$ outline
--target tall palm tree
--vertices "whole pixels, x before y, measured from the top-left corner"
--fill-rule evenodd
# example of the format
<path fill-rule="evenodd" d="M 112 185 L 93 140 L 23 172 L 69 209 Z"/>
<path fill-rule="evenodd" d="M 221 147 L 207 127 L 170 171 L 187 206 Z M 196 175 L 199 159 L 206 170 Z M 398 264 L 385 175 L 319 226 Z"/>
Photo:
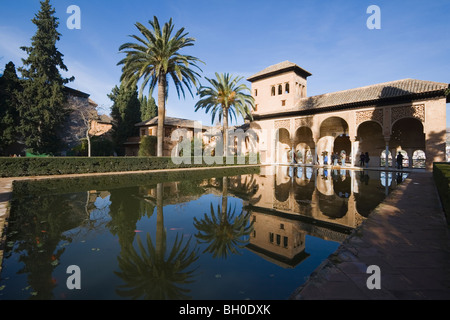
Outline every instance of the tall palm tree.
<path fill-rule="evenodd" d="M 227 258 L 228 254 L 239 254 L 238 250 L 244 247 L 249 242 L 245 238 L 249 236 L 253 231 L 253 222 L 249 222 L 251 212 L 243 210 L 236 215 L 236 208 L 228 207 L 228 177 L 223 177 L 222 194 L 222 208 L 219 204 L 216 211 L 211 203 L 210 208 L 210 217 L 205 213 L 203 219 L 198 219 L 194 216 L 194 226 L 199 232 L 195 235 L 198 243 L 209 243 L 208 247 L 202 253 L 208 252 L 213 254 L 213 257 Z"/>
<path fill-rule="evenodd" d="M 187 88 L 193 98 L 191 87 L 192 85 L 197 86 L 198 79 L 200 76 L 194 69 L 201 70 L 196 63 L 203 62 L 195 57 L 188 55 L 183 55 L 179 51 L 184 48 L 193 46 L 195 39 L 187 36 L 188 34 L 183 27 L 174 33 L 174 26 L 171 19 L 165 23 L 162 30 L 156 15 L 152 21 L 149 21 L 152 30 L 148 29 L 138 21 L 135 25 L 140 32 L 142 36 L 131 35 L 138 43 L 126 43 L 120 46 L 119 51 L 126 53 L 126 57 L 119 62 L 118 65 L 123 65 L 121 79 L 126 85 L 131 84 L 135 81 L 142 80 L 140 88 L 140 97 L 144 89 L 147 85 L 149 89 L 149 96 L 151 96 L 155 87 L 158 86 L 158 103 L 157 156 L 163 156 L 164 123 L 165 117 L 165 105 L 168 94 L 168 77 L 172 78 L 174 84 L 179 98 L 181 93 L 185 98 L 185 93 L 184 89 Z"/>
<path fill-rule="evenodd" d="M 234 77 L 228 73 L 222 74 L 215 73 L 217 79 L 212 79 L 206 78 L 212 87 L 202 86 L 199 89 L 199 94 L 201 99 L 195 104 L 195 110 L 204 109 L 206 113 L 211 112 L 213 124 L 217 113 L 219 122 L 223 120 L 223 132 L 224 156 L 227 155 L 227 142 L 228 119 L 230 115 L 230 120 L 237 119 L 237 116 L 247 117 L 252 118 L 251 111 L 255 109 L 254 102 L 254 98 L 251 96 L 249 88 L 244 84 L 239 83 L 244 77 Z"/>

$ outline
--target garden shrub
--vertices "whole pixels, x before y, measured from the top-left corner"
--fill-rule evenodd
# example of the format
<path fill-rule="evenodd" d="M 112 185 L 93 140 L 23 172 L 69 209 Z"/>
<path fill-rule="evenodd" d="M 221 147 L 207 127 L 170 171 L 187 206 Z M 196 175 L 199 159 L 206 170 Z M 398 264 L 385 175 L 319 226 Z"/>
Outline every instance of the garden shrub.
<path fill-rule="evenodd" d="M 433 176 L 442 205 L 446 215 L 447 221 L 450 225 L 450 163 L 433 163 Z"/>
<path fill-rule="evenodd" d="M 225 160 L 220 164 L 207 164 L 199 158 L 196 162 L 193 157 L 191 163 L 174 164 L 171 157 L 55 157 L 39 158 L 17 157 L 15 158 L 0 158 L 0 177 L 38 176 L 45 175 L 77 174 L 92 173 L 139 171 L 146 170 L 165 169 L 198 167 L 206 167 L 228 165 Z M 247 156 L 245 163 L 250 163 Z M 235 157 L 234 163 L 238 164 Z"/>
<path fill-rule="evenodd" d="M 141 157 L 156 156 L 157 137 L 155 136 L 143 136 L 140 143 L 138 155 Z"/>

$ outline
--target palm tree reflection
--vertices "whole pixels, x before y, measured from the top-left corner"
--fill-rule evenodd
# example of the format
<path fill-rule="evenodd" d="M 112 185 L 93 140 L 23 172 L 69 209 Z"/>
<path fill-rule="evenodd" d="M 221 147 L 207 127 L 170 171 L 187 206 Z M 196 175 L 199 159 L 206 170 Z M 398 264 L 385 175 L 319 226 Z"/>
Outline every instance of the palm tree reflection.
<path fill-rule="evenodd" d="M 242 211 L 236 217 L 236 208 L 228 208 L 228 179 L 224 176 L 223 181 L 222 208 L 219 204 L 216 211 L 212 202 L 210 205 L 210 216 L 206 212 L 203 218 L 199 220 L 194 217 L 194 225 L 198 232 L 196 235 L 199 243 L 210 243 L 203 253 L 207 252 L 212 253 L 214 258 L 218 257 L 225 258 L 230 254 L 237 254 L 239 249 L 244 247 L 248 241 L 243 239 L 253 231 L 253 224 L 249 224 L 250 213 Z"/>
<path fill-rule="evenodd" d="M 186 270 L 198 259 L 196 247 L 191 250 L 190 242 L 191 238 L 184 244 L 177 234 L 173 246 L 167 254 L 167 237 L 163 222 L 163 193 L 162 182 L 157 187 L 157 219 L 156 242 L 154 246 L 149 233 L 146 236 L 146 243 L 142 242 L 139 236 L 137 236 L 137 250 L 132 246 L 128 246 L 121 254 L 118 258 L 120 272 L 114 273 L 124 280 L 125 284 L 120 286 L 116 293 L 122 297 L 128 297 L 134 299 L 146 299 L 157 300 L 168 299 L 172 300 L 179 299 L 187 299 L 191 298 L 186 294 L 191 291 L 181 286 L 193 282 L 192 279 L 195 269 Z"/>

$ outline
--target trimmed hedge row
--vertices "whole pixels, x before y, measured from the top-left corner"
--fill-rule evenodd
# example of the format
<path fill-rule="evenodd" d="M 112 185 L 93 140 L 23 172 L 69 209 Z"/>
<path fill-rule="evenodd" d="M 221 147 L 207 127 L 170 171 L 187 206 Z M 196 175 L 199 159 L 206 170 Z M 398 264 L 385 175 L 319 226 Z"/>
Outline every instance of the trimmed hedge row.
<path fill-rule="evenodd" d="M 433 163 L 433 175 L 434 179 L 441 201 L 443 208 L 445 212 L 448 224 L 450 224 L 450 163 Z"/>
<path fill-rule="evenodd" d="M 183 163 L 179 164 L 174 163 L 170 157 L 68 157 L 60 157 L 38 158 L 19 157 L 17 158 L 0 158 L 0 177 L 38 176 L 43 175 L 80 174 L 89 173 L 100 173 L 109 172 L 132 171 L 163 169 L 201 167 L 208 167 L 238 164 L 236 160 L 233 164 L 227 164 L 224 158 L 223 164 L 208 164 L 200 159 L 197 165 L 193 158 L 190 164 Z M 249 164 L 249 159 L 247 156 L 244 163 Z"/>
<path fill-rule="evenodd" d="M 88 190 L 109 190 L 121 188 L 140 186 L 151 186 L 161 182 L 180 181 L 185 180 L 194 181 L 213 178 L 220 178 L 226 176 L 231 176 L 253 174 L 257 174 L 261 171 L 259 166 L 245 167 L 230 167 L 226 168 L 212 168 L 208 170 L 199 170 L 162 171 L 153 173 L 131 174 L 92 176 L 79 176 L 67 178 L 57 178 L 37 180 L 15 180 L 13 186 L 13 199 L 23 200 L 28 195 L 32 195 L 36 194 L 43 195 L 48 195 L 63 194 L 81 192 Z"/>

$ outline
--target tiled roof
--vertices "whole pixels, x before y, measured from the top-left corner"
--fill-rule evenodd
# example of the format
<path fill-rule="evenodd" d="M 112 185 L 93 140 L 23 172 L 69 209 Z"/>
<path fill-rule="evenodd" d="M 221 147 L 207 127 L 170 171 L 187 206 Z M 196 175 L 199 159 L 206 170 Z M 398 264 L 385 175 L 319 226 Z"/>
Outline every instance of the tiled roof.
<path fill-rule="evenodd" d="M 297 65 L 296 64 L 289 61 L 285 61 L 268 67 L 257 73 L 246 79 L 249 81 L 253 81 L 259 78 L 263 78 L 286 70 L 286 71 L 291 70 L 296 70 L 303 74 L 306 78 L 312 74 Z"/>
<path fill-rule="evenodd" d="M 435 92 L 437 93 L 445 90 L 449 87 L 449 83 L 444 83 L 420 80 L 412 79 L 404 79 L 395 81 L 383 83 L 347 90 L 309 97 L 301 99 L 293 109 L 294 110 L 305 110 L 347 105 L 366 102 L 380 102 L 385 99 L 405 98 L 417 96 L 417 95 Z"/>

